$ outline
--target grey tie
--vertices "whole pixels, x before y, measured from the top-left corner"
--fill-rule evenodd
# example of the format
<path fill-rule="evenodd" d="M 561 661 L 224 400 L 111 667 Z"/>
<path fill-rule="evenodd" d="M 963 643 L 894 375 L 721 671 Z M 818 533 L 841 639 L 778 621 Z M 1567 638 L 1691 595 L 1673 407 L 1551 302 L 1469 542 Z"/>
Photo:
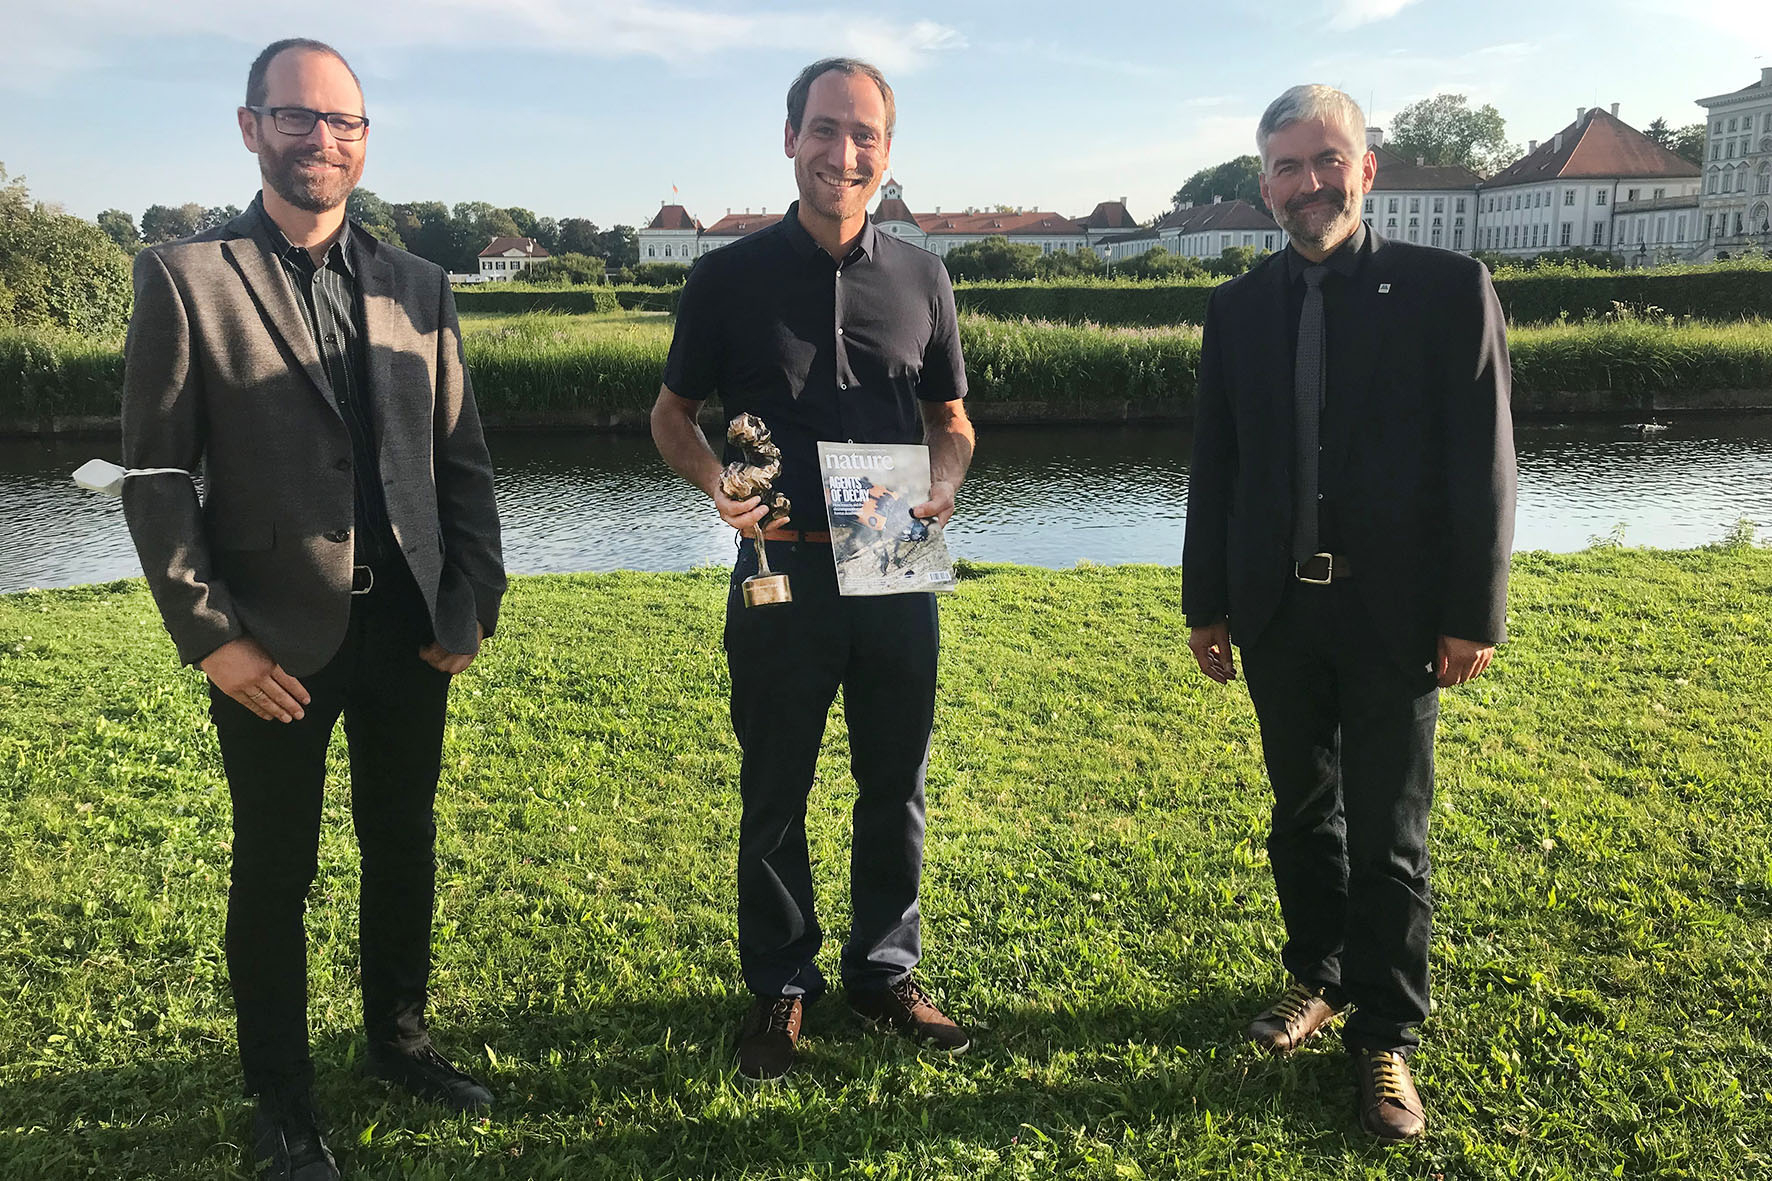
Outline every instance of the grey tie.
<path fill-rule="evenodd" d="M 1294 374 L 1295 389 L 1294 480 L 1295 509 L 1292 547 L 1295 561 L 1303 561 L 1318 551 L 1319 504 L 1319 425 L 1325 390 L 1325 347 L 1324 302 L 1321 285 L 1330 268 L 1317 264 L 1302 271 L 1307 286 L 1299 319 Z"/>

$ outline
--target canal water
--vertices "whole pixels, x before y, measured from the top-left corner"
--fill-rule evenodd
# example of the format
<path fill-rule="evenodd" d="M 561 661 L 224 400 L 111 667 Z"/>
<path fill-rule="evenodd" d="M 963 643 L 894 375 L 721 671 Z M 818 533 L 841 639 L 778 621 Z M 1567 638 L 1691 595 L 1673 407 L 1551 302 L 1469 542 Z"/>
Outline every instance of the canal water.
<path fill-rule="evenodd" d="M 1743 517 L 1772 533 L 1772 417 L 1680 418 L 1646 438 L 1622 429 L 1623 423 L 1521 424 L 1517 440 L 1521 473 L 1515 549 L 1573 551 L 1602 538 L 1662 548 L 1688 548 L 1719 540 Z M 948 534 L 957 557 L 1062 568 L 1079 563 L 1178 563 L 1184 528 L 1190 434 L 1186 427 L 988 427 Z M 509 569 L 522 573 L 616 570 L 668 571 L 731 561 L 734 539 L 703 498 L 664 467 L 645 436 L 550 431 L 496 433 L 491 438 Z M 82 491 L 71 484 L 70 472 L 90 457 L 118 458 L 114 437 L 0 440 L 0 592 L 112 580 L 139 574 L 118 501 Z"/>

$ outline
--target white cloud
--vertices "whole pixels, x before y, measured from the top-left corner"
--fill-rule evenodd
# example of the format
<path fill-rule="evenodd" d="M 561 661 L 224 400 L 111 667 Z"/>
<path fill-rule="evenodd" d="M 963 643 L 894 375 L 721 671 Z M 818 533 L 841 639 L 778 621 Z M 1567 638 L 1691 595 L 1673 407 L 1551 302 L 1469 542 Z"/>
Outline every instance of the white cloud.
<path fill-rule="evenodd" d="M 1330 0 L 1330 24 L 1333 29 L 1345 31 L 1392 18 L 1418 0 Z"/>
<path fill-rule="evenodd" d="M 473 49 L 563 52 L 596 58 L 649 57 L 673 64 L 748 50 L 797 50 L 809 54 L 840 52 L 865 56 L 887 71 L 912 72 L 934 55 L 964 48 L 967 40 L 956 28 L 930 20 L 899 21 L 843 14 L 756 10 L 738 13 L 658 0 L 393 0 L 370 5 L 357 0 L 317 0 L 301 9 L 300 26 L 333 38 L 349 52 Z M 7 15 L 8 34 L 0 43 L 0 85 L 28 89 L 64 73 L 91 69 L 109 46 L 144 37 L 212 36 L 258 46 L 290 33 L 288 10 L 224 0 L 176 0 L 144 5 L 135 0 L 70 0 L 49 13 L 43 5 Z"/>

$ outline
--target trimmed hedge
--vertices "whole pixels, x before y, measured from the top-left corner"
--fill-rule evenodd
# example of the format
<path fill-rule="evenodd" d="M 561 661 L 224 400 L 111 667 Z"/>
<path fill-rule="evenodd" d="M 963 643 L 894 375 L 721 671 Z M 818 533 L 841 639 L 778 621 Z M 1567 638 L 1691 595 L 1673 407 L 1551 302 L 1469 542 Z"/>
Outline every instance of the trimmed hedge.
<path fill-rule="evenodd" d="M 1668 324 L 1627 320 L 1617 322 L 1516 328 L 1511 336 L 1517 410 L 1544 413 L 1629 412 L 1766 404 L 1772 387 L 1772 322 Z M 960 320 L 973 404 L 1003 420 L 1092 419 L 1151 416 L 1181 419 L 1191 416 L 1200 349 L 1199 328 L 1109 329 L 966 315 Z M 633 333 L 588 338 L 566 317 L 535 316 L 532 321 L 466 337 L 466 352 L 480 406 L 489 419 L 505 425 L 642 420 L 656 395 L 670 340 L 667 321 L 650 321 Z M 65 333 L 27 333 L 0 331 L 0 423 L 30 423 L 53 417 L 115 415 L 122 378 L 121 340 L 94 342 Z"/>
<path fill-rule="evenodd" d="M 1548 268 L 1500 272 L 1494 284 L 1509 321 L 1521 325 L 1592 319 L 1611 313 L 1614 304 L 1659 309 L 1670 315 L 1716 321 L 1772 318 L 1772 261 L 1741 260 L 1715 264 L 1610 272 L 1584 268 Z M 1082 282 L 1013 282 L 960 284 L 955 299 L 962 310 L 1002 318 L 1023 318 L 1116 326 L 1202 325 L 1215 280 L 1157 283 L 1116 280 Z"/>
<path fill-rule="evenodd" d="M 649 310 L 674 313 L 680 287 L 663 288 L 635 285 L 613 286 L 566 286 L 514 285 L 502 283 L 455 287 L 458 311 L 497 314 L 517 314 L 527 312 L 542 312 L 566 314 L 592 314 L 623 310 Z"/>

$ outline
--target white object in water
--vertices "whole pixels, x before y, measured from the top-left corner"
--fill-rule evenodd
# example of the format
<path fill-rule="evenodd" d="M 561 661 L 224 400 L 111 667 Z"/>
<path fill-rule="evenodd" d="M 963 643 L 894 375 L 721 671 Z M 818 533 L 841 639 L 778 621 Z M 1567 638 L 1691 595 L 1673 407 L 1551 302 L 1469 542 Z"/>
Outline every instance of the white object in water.
<path fill-rule="evenodd" d="M 191 477 L 192 473 L 184 469 L 164 468 L 126 469 L 114 463 L 100 459 L 93 459 L 84 464 L 73 473 L 73 480 L 79 487 L 111 496 L 120 496 L 124 480 L 131 477 L 162 474 L 177 474 Z"/>

